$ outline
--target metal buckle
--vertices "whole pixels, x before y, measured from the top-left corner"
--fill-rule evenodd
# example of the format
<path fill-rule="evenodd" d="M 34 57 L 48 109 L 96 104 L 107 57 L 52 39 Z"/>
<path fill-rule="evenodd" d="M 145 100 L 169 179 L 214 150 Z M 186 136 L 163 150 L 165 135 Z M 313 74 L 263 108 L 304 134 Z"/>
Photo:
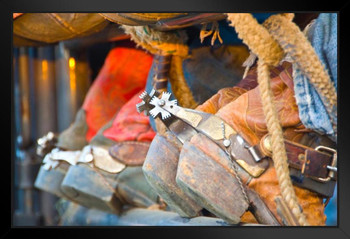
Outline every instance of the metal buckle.
<path fill-rule="evenodd" d="M 327 178 L 319 178 L 321 177 L 315 178 L 315 179 L 321 182 L 327 182 L 331 180 L 335 176 L 335 172 L 337 172 L 337 152 L 335 149 L 324 146 L 319 146 L 314 149 L 317 151 L 330 153 L 333 155 L 333 159 L 332 160 L 331 165 L 327 165 L 327 168 L 329 171 Z"/>
<path fill-rule="evenodd" d="M 251 146 L 239 135 L 237 135 L 237 141 L 242 145 L 243 145 L 244 148 L 248 150 L 248 151 L 256 162 L 260 162 L 264 157 L 265 159 L 265 157 L 259 154 L 258 153 L 254 147 L 255 146 Z"/>

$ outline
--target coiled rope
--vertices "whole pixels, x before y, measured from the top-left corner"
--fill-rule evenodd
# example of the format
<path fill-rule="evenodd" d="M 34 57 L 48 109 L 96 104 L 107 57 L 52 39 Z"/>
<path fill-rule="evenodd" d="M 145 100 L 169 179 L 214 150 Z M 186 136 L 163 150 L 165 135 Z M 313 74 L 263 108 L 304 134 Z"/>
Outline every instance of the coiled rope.
<path fill-rule="evenodd" d="M 282 196 L 297 219 L 300 225 L 309 225 L 304 214 L 302 212 L 299 204 L 290 178 L 286 152 L 283 137 L 282 127 L 281 127 L 277 111 L 273 103 L 273 94 L 270 83 L 271 82 L 270 75 L 269 66 L 277 66 L 284 56 L 283 50 L 270 34 L 266 28 L 259 24 L 251 14 L 238 14 L 228 13 L 228 20 L 233 28 L 234 27 L 238 34 L 245 44 L 247 44 L 253 53 L 258 56 L 258 79 L 263 108 L 268 131 L 271 137 L 272 157 Z"/>
<path fill-rule="evenodd" d="M 310 82 L 315 88 L 320 96 L 326 109 L 330 119 L 334 133 L 337 135 L 337 124 L 336 120 L 337 114 L 337 96 L 336 89 L 333 83 L 331 82 L 330 77 L 325 67 L 319 59 L 311 44 L 297 25 L 282 14 L 272 16 L 265 21 L 264 25 L 269 32 L 293 61 L 297 66 L 308 78 Z"/>

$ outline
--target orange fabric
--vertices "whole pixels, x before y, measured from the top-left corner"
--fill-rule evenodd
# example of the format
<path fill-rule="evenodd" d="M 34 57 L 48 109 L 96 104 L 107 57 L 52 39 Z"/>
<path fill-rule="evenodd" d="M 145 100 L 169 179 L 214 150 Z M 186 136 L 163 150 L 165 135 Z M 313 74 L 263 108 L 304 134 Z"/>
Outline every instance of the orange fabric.
<path fill-rule="evenodd" d="M 156 133 L 153 130 L 150 125 L 149 117 L 144 115 L 137 112 L 136 108 L 136 104 L 141 102 L 139 96 L 143 91 L 143 90 L 138 93 L 122 107 L 118 114 L 114 120 L 111 127 L 104 131 L 103 134 L 106 137 L 110 139 L 118 142 L 123 141 L 151 141 L 154 137 Z"/>
<path fill-rule="evenodd" d="M 218 93 L 209 100 L 197 108 L 211 113 L 216 111 L 216 115 L 224 120 L 252 145 L 257 144 L 259 141 L 267 132 L 266 124 L 261 102 L 259 88 L 257 87 L 248 91 L 241 89 L 242 95 L 232 97 L 232 94 L 226 94 Z M 303 129 L 304 127 L 300 121 L 297 107 L 294 96 L 292 72 L 292 65 L 285 61 L 282 65 L 271 70 L 271 86 L 274 93 L 274 100 L 284 132 L 284 137 L 289 140 L 296 141 L 301 138 L 302 134 L 295 131 L 295 129 Z M 274 199 L 280 192 L 275 170 L 271 162 L 270 168 L 259 177 L 252 179 L 248 186 L 257 192 L 281 223 L 281 219 L 277 214 L 276 206 Z M 325 225 L 326 217 L 324 213 L 324 205 L 321 198 L 316 194 L 308 190 L 294 186 L 299 203 L 310 225 Z M 250 223 L 257 223 L 251 213 L 247 212 L 242 217 L 240 221 Z M 256 69 L 250 70 L 250 77 L 255 74 L 256 78 Z M 233 87 L 224 91 L 232 91 L 238 87 Z M 231 102 L 225 105 L 219 102 Z M 229 100 L 222 98 L 229 97 Z"/>
<path fill-rule="evenodd" d="M 24 13 L 13 13 L 13 19 L 14 19 L 22 15 Z"/>
<path fill-rule="evenodd" d="M 84 101 L 83 108 L 86 113 L 86 121 L 89 129 L 86 135 L 87 142 L 91 140 L 91 139 L 103 125 L 107 123 L 117 113 L 121 107 L 137 93 L 145 87 L 149 69 L 150 69 L 153 57 L 141 50 L 130 48 L 116 47 L 110 51 L 96 79 L 90 89 Z"/>

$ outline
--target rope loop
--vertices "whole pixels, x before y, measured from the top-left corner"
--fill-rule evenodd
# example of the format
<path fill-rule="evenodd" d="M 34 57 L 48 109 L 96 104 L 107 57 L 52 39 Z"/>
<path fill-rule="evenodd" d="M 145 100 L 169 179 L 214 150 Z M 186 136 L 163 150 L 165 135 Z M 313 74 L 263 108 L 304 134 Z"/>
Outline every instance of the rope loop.
<path fill-rule="evenodd" d="M 337 133 L 337 124 L 336 120 L 337 114 L 337 94 L 336 89 L 330 78 L 330 77 L 325 67 L 320 60 L 311 44 L 308 40 L 305 35 L 295 23 L 282 14 L 270 16 L 264 23 L 264 25 L 271 35 L 280 45 L 296 65 L 309 80 L 310 82 L 315 88 L 320 96 L 330 118 L 334 132 Z"/>
<path fill-rule="evenodd" d="M 277 66 L 284 57 L 284 52 L 278 43 L 273 38 L 264 26 L 260 25 L 257 21 L 251 14 L 247 13 L 229 13 L 227 18 L 231 26 L 235 28 L 236 32 L 238 33 L 238 37 L 242 39 L 245 44 L 249 47 L 251 51 L 261 59 L 268 65 Z"/>
<path fill-rule="evenodd" d="M 274 96 L 271 87 L 271 83 L 269 66 L 277 66 L 281 61 L 285 54 L 285 48 L 281 47 L 280 42 L 276 40 L 268 30 L 269 27 L 284 29 L 285 25 L 280 25 L 280 22 L 274 20 L 273 16 L 270 16 L 261 26 L 251 14 L 242 14 L 228 13 L 228 19 L 232 27 L 234 27 L 239 36 L 243 41 L 258 58 L 258 80 L 260 93 L 267 127 L 268 131 L 271 136 L 272 157 L 282 196 L 297 219 L 300 225 L 309 225 L 304 215 L 298 202 L 290 177 L 285 146 L 283 136 L 283 132 L 273 100 Z M 291 22 L 295 14 L 279 14 L 278 16 L 285 22 Z"/>

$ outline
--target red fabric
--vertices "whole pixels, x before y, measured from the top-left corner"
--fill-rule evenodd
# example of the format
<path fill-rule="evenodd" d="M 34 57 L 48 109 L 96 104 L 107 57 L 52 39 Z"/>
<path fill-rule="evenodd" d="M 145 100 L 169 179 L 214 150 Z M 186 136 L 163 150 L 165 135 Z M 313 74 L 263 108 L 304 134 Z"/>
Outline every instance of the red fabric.
<path fill-rule="evenodd" d="M 86 135 L 87 141 L 90 141 L 100 128 L 110 120 L 126 102 L 138 92 L 145 87 L 148 74 L 151 67 L 153 57 L 141 50 L 130 48 L 116 47 L 110 51 L 105 61 L 103 66 L 91 87 L 84 101 L 83 108 L 86 113 L 86 122 L 88 126 L 88 131 Z"/>
<path fill-rule="evenodd" d="M 151 141 L 154 137 L 156 133 L 153 130 L 150 125 L 149 118 L 142 113 L 138 113 L 136 109 L 136 104 L 141 101 L 138 96 L 144 91 L 140 91 L 130 100 L 123 106 L 114 120 L 112 126 L 108 129 L 103 132 L 104 136 L 110 139 L 118 142 L 123 141 Z"/>

